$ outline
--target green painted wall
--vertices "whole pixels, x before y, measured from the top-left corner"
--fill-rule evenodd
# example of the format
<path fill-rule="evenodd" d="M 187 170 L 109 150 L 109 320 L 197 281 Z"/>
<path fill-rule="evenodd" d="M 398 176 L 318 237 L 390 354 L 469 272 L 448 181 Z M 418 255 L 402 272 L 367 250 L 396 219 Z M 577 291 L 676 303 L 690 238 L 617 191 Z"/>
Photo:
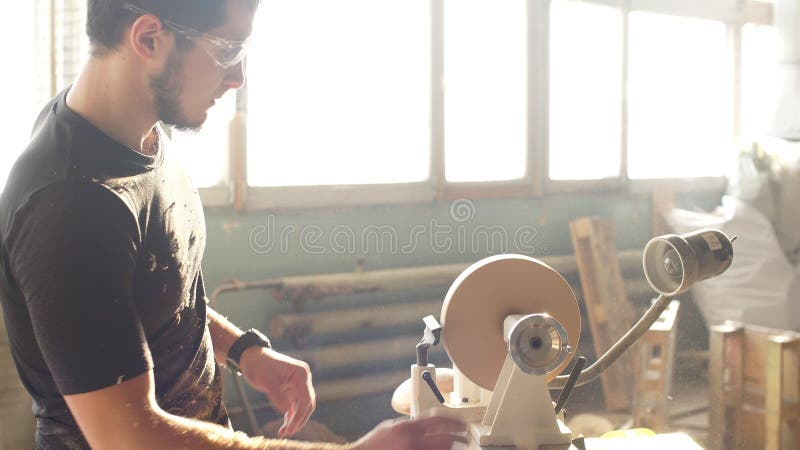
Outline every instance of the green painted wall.
<path fill-rule="evenodd" d="M 596 194 L 592 195 L 563 195 L 526 199 L 461 200 L 447 203 L 339 208 L 326 210 L 234 212 L 227 209 L 206 210 L 208 241 L 204 263 L 204 274 L 208 293 L 226 279 L 247 281 L 285 276 L 353 271 L 359 259 L 363 258 L 367 270 L 476 261 L 493 253 L 522 253 L 537 256 L 572 253 L 568 222 L 581 216 L 599 216 L 614 220 L 617 225 L 617 245 L 619 249 L 641 248 L 650 237 L 651 211 L 649 195 Z M 313 419 L 328 425 L 339 434 L 352 438 L 364 432 L 382 420 L 394 416 L 389 406 L 390 394 L 366 397 L 358 401 L 343 401 L 320 405 Z M 290 311 L 290 305 L 279 304 L 269 292 L 250 291 L 222 296 L 216 308 L 243 329 L 254 327 L 267 331 L 271 315 Z M 311 310 L 334 309 L 347 305 L 440 297 L 445 289 L 364 295 L 329 299 L 308 305 Z M 681 195 L 676 201 L 681 207 L 711 209 L 719 202 L 719 193 Z M 228 378 L 225 386 L 228 406 L 238 406 L 239 402 Z M 351 371 L 374 373 L 388 368 L 356 368 Z M 363 337 L 355 335 L 329 337 L 339 342 Z M 395 361 L 391 368 L 407 367 L 413 361 Z M 245 426 L 245 418 L 233 417 L 234 425 Z M 250 392 L 251 402 L 263 400 L 258 393 Z M 277 348 L 291 348 L 289 342 L 275 342 Z M 317 383 L 332 374 L 314 374 Z M 258 416 L 262 422 L 268 419 L 268 414 Z"/>

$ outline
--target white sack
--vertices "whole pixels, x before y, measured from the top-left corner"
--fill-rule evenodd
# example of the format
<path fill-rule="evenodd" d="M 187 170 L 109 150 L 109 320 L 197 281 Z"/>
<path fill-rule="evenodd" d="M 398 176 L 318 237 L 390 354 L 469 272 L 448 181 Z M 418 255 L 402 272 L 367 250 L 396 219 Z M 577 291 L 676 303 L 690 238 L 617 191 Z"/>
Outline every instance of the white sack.
<path fill-rule="evenodd" d="M 795 268 L 787 259 L 776 237 L 771 223 L 760 211 L 731 196 L 724 196 L 718 212 L 714 214 L 694 212 L 676 209 L 666 215 L 666 219 L 676 234 L 682 234 L 704 228 L 716 228 L 726 233 L 730 237 L 739 236 L 733 244 L 734 255 L 731 267 L 722 275 L 700 282 L 692 288 L 693 298 L 709 326 L 731 320 L 748 324 L 800 331 L 800 310 L 797 306 L 800 296 L 800 276 Z"/>

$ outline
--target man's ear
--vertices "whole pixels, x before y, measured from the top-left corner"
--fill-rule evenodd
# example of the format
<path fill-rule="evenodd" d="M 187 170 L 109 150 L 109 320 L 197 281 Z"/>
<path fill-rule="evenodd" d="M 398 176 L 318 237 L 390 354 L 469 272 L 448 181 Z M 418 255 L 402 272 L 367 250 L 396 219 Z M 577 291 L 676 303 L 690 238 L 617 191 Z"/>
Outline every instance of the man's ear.
<path fill-rule="evenodd" d="M 148 60 L 156 60 L 161 59 L 162 55 L 166 56 L 171 38 L 167 32 L 162 22 L 155 16 L 151 14 L 144 14 L 136 19 L 130 28 L 128 35 L 129 45 L 136 54 L 142 58 Z"/>

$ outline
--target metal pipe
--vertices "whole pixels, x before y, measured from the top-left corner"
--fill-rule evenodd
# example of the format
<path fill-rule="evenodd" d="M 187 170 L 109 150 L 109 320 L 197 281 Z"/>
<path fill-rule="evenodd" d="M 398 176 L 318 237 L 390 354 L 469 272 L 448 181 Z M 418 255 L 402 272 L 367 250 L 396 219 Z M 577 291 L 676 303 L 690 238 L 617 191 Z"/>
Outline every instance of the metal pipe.
<path fill-rule="evenodd" d="M 235 280 L 228 281 L 214 289 L 210 297 L 212 306 L 223 293 L 257 289 L 262 290 L 274 290 L 277 301 L 299 301 L 324 298 L 330 296 L 406 289 L 410 288 L 431 287 L 451 284 L 470 264 L 466 263 L 356 272 L 325 274 L 268 279 L 250 282 Z M 574 255 L 549 255 L 539 259 L 564 275 L 577 273 L 577 264 Z M 619 251 L 619 257 L 623 270 L 641 266 L 642 251 L 637 250 Z"/>
<path fill-rule="evenodd" d="M 240 376 L 234 375 L 234 382 L 238 396 L 242 402 L 244 411 L 245 411 L 248 418 L 248 423 L 250 427 L 250 434 L 255 435 L 259 434 L 259 426 L 252 407 L 246 394 L 243 381 Z"/>

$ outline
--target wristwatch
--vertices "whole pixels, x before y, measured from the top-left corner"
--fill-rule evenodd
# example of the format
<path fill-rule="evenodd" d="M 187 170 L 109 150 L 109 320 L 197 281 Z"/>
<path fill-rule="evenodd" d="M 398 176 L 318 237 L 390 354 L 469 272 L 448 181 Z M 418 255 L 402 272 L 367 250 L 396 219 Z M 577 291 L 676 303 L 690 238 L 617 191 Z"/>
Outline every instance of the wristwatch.
<path fill-rule="evenodd" d="M 244 333 L 233 343 L 228 352 L 227 357 L 227 367 L 236 374 L 241 375 L 240 362 L 241 357 L 244 351 L 249 348 L 254 346 L 258 346 L 266 348 L 272 348 L 270 340 L 266 336 L 256 329 L 250 329 Z"/>

